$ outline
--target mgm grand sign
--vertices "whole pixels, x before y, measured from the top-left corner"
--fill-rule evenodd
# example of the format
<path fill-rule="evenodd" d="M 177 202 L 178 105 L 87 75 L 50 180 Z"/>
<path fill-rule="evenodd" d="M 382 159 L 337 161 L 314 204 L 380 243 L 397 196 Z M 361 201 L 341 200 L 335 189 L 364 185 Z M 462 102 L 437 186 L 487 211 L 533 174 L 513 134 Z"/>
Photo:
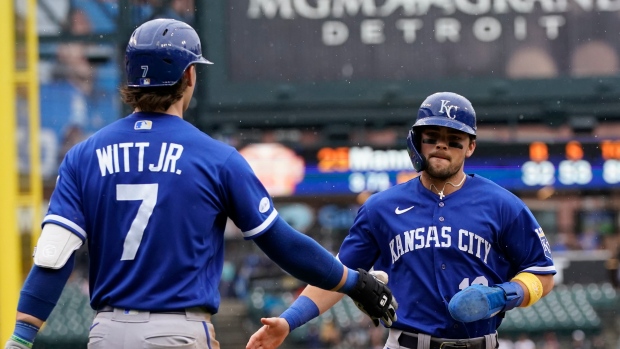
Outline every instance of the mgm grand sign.
<path fill-rule="evenodd" d="M 266 81 L 281 82 L 300 82 L 369 79 L 422 79 L 451 77 L 548 78 L 563 76 L 600 76 L 617 74 L 619 65 L 620 41 L 616 39 L 620 28 L 620 0 L 236 0 L 229 2 L 226 11 L 231 80 L 238 82 Z"/>

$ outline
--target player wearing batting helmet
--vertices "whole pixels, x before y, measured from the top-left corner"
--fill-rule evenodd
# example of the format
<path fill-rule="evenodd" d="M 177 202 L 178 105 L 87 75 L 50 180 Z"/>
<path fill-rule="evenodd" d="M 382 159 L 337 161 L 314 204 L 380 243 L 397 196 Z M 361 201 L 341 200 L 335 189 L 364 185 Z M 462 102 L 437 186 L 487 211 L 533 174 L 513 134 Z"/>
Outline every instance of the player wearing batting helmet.
<path fill-rule="evenodd" d="M 440 348 L 492 349 L 497 347 L 497 329 L 503 318 L 502 314 L 516 307 L 530 306 L 552 290 L 555 270 L 548 243 L 542 230 L 530 211 L 519 198 L 487 179 L 464 172 L 464 160 L 472 155 L 476 147 L 476 114 L 470 102 L 464 97 L 454 93 L 442 92 L 431 95 L 422 102 L 415 122 L 407 137 L 408 148 L 413 166 L 420 173 L 418 177 L 373 195 L 362 205 L 352 226 L 340 249 L 338 257 L 349 268 L 374 268 L 390 286 L 398 303 L 395 320 L 379 319 L 391 327 L 385 348 L 433 349 Z M 264 326 L 250 338 L 247 348 L 276 348 L 289 332 L 290 323 L 297 325 L 311 319 L 315 314 L 324 312 L 341 299 L 341 295 L 309 286 L 301 294 L 318 309 L 314 312 L 305 311 L 295 303 L 278 318 L 262 319 Z M 295 322 L 290 321 L 291 313 L 296 315 Z"/>
<path fill-rule="evenodd" d="M 90 303 L 97 313 L 90 331 L 88 347 L 104 349 L 137 348 L 219 348 L 210 319 L 218 310 L 220 299 L 218 290 L 223 264 L 224 230 L 228 217 L 273 260 L 290 274 L 312 285 L 348 294 L 373 317 L 385 317 L 393 300 L 389 288 L 363 270 L 356 271 L 345 267 L 325 249 L 305 235 L 296 231 L 278 216 L 270 196 L 241 155 L 232 147 L 210 138 L 183 119 L 196 85 L 196 64 L 212 64 L 202 56 L 200 39 L 193 28 L 182 22 L 170 19 L 158 19 L 144 23 L 132 33 L 126 51 L 127 85 L 120 90 L 123 100 L 135 109 L 132 114 L 105 127 L 67 153 L 59 169 L 59 174 L 34 257 L 34 265 L 21 291 L 15 329 L 4 349 L 23 349 L 31 347 L 38 330 L 51 313 L 73 268 L 76 250 L 86 241 L 89 252 Z"/>

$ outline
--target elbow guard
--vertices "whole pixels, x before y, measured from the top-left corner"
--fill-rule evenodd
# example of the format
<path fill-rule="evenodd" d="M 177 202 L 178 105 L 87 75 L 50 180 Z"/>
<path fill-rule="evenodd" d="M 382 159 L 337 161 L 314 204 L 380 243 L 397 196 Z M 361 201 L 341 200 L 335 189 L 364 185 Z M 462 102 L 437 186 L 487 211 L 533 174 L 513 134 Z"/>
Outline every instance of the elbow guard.
<path fill-rule="evenodd" d="M 543 287 L 542 283 L 539 278 L 535 275 L 527 272 L 523 272 L 516 275 L 512 280 L 517 280 L 523 283 L 527 289 L 529 294 L 529 302 L 524 306 L 530 306 L 532 305 L 542 298 L 543 292 Z"/>
<path fill-rule="evenodd" d="M 54 269 L 59 269 L 63 267 L 75 250 L 81 247 L 83 243 L 81 239 L 70 231 L 63 227 L 55 224 L 49 223 L 44 225 L 42 232 L 34 252 L 34 264 L 40 267 Z"/>

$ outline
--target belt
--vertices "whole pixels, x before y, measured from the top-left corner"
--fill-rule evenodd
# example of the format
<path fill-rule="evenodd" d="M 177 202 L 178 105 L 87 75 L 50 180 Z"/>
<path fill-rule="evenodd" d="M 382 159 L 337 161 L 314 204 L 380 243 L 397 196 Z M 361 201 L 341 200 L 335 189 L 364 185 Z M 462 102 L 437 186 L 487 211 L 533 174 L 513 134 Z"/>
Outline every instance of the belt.
<path fill-rule="evenodd" d="M 122 309 L 126 312 L 136 311 L 153 313 L 166 314 L 186 314 L 187 310 L 185 309 L 166 310 L 158 311 L 146 311 L 140 310 L 126 309 Z M 107 305 L 97 309 L 97 313 L 104 312 L 113 312 L 115 308 L 111 306 Z"/>
<path fill-rule="evenodd" d="M 485 337 L 481 337 L 472 339 L 443 339 L 431 337 L 429 349 L 486 349 L 486 341 Z M 418 349 L 418 337 L 410 334 L 403 333 L 399 336 L 398 341 L 399 345 L 411 349 Z"/>
<path fill-rule="evenodd" d="M 211 314 L 207 311 L 205 307 L 192 307 L 184 309 L 175 309 L 156 311 L 137 310 L 133 309 L 118 308 L 110 306 L 103 306 L 97 310 L 97 313 L 111 313 L 113 314 L 104 316 L 111 316 L 112 320 L 123 322 L 148 322 L 153 314 L 166 314 L 183 315 L 183 318 L 189 321 L 202 321 L 211 322 Z"/>

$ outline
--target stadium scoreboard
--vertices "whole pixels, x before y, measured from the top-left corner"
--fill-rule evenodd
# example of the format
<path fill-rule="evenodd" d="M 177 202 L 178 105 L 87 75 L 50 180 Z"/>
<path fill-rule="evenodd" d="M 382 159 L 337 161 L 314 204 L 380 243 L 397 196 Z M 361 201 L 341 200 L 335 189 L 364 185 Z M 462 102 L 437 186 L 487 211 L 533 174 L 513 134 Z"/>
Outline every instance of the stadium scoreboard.
<path fill-rule="evenodd" d="M 497 143 L 479 142 L 473 156 L 465 161 L 465 172 L 478 174 L 490 179 L 509 190 L 518 191 L 537 190 L 548 186 L 558 190 L 599 190 L 615 188 L 620 181 L 620 140 L 607 139 L 599 141 L 586 141 L 572 140 L 564 142 L 553 142 L 535 141 L 527 143 Z M 298 155 L 304 159 L 305 172 L 302 180 L 296 186 L 295 195 L 328 194 L 354 194 L 364 192 L 377 192 L 406 181 L 416 176 L 405 148 L 381 149 L 368 146 L 355 146 L 351 147 L 324 147 L 312 150 L 305 150 Z"/>

